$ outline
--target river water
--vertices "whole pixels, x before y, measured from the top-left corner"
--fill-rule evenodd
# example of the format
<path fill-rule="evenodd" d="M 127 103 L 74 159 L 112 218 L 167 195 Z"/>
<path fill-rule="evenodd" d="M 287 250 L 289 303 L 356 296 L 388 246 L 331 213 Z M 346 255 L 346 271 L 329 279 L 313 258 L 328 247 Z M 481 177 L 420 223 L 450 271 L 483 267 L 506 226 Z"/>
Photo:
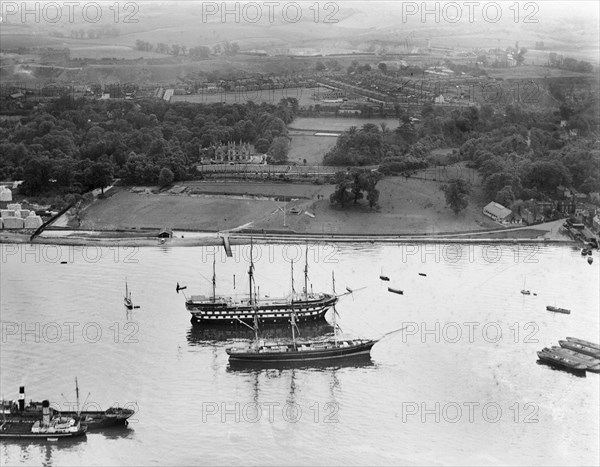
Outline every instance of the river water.
<path fill-rule="evenodd" d="M 20 384 L 26 386 L 26 400 L 48 399 L 58 406 L 75 403 L 75 376 L 79 384 L 81 405 L 106 408 L 114 404 L 137 409 L 128 427 L 106 430 L 75 441 L 37 442 L 3 441 L 0 447 L 1 465 L 214 465 L 412 464 L 417 465 L 546 464 L 597 465 L 599 461 L 599 375 L 578 376 L 537 364 L 536 351 L 570 335 L 599 342 L 599 257 L 590 266 L 577 250 L 563 246 L 317 244 L 309 246 L 309 278 L 313 290 L 331 291 L 333 270 L 338 290 L 357 289 L 338 303 L 341 327 L 347 336 L 373 337 L 405 327 L 375 344 L 370 362 L 346 366 L 268 370 L 236 370 L 229 368 L 225 348 L 248 336 L 246 329 L 204 329 L 191 325 L 182 294 L 175 293 L 176 282 L 189 287 L 185 292 L 210 294 L 213 262 L 216 256 L 217 295 L 246 292 L 249 246 L 234 247 L 233 259 L 214 247 L 165 248 L 22 246 L 0 244 L 2 341 L 0 357 L 2 397 L 16 400 Z M 255 245 L 256 279 L 262 296 L 290 293 L 290 260 L 294 258 L 296 291 L 303 288 L 304 245 Z M 122 303 L 126 278 L 138 309 L 126 313 Z M 301 329 L 304 338 L 332 332 L 328 325 Z M 547 312 L 546 304 L 572 309 L 570 316 Z M 287 330 L 265 330 L 267 336 L 285 338 Z M 387 292 L 387 286 L 404 290 L 404 296 Z M 519 293 L 524 287 L 533 293 L 527 297 Z M 389 276 L 390 282 L 380 282 L 379 275 Z"/>

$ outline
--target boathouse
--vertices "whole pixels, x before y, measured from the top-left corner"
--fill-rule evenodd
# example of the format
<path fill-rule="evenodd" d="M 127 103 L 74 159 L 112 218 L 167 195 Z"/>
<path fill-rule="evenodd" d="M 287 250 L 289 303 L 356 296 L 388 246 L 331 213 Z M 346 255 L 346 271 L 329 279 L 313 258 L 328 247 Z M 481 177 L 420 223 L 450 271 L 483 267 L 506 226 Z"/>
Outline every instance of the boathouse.
<path fill-rule="evenodd" d="M 508 217 L 512 214 L 511 210 L 498 203 L 492 201 L 487 205 L 483 209 L 483 213 L 494 220 L 499 222 L 503 222 L 508 219 Z"/>

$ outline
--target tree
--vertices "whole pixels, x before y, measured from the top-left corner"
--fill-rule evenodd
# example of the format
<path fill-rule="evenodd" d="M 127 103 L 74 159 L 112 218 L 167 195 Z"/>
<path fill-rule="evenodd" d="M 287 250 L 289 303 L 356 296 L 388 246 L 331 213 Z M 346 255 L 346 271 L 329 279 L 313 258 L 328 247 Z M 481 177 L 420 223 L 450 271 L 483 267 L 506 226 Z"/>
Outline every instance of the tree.
<path fill-rule="evenodd" d="M 337 172 L 335 178 L 336 184 L 336 188 L 334 192 L 330 197 L 330 204 L 338 204 L 344 207 L 351 201 L 356 205 L 360 199 L 365 197 L 363 192 L 366 192 L 366 198 L 369 202 L 370 208 L 378 207 L 379 192 L 376 188 L 376 185 L 381 178 L 381 173 L 365 169 L 359 169 L 355 168 L 347 172 Z"/>
<path fill-rule="evenodd" d="M 287 157 L 289 150 L 289 138 L 281 136 L 274 138 L 269 151 L 273 160 L 279 163 L 284 163 L 287 161 Z"/>
<path fill-rule="evenodd" d="M 84 171 L 84 177 L 85 181 L 89 188 L 93 189 L 97 188 L 101 188 L 101 192 L 103 195 L 105 187 L 112 183 L 113 173 L 113 168 L 111 163 L 105 158 L 94 163 Z"/>
<path fill-rule="evenodd" d="M 460 178 L 455 178 L 440 187 L 445 194 L 446 204 L 457 214 L 468 206 L 469 198 L 471 191 L 471 186 L 469 182 Z"/>
<path fill-rule="evenodd" d="M 159 176 L 158 183 L 160 187 L 164 187 L 168 186 L 172 183 L 174 179 L 174 175 L 172 171 L 168 168 L 167 169 L 166 167 L 161 169 Z"/>

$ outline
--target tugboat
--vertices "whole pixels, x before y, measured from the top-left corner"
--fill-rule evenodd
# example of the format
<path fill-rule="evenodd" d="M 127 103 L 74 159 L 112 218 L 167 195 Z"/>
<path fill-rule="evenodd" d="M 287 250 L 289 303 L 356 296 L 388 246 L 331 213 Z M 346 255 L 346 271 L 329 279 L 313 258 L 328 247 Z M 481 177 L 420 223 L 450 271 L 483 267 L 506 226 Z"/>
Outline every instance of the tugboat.
<path fill-rule="evenodd" d="M 334 336 L 333 340 L 298 342 L 296 336 L 297 325 L 294 304 L 290 307 L 290 325 L 292 333 L 292 341 L 288 343 L 273 343 L 267 344 L 258 340 L 258 320 L 254 320 L 255 342 L 249 347 L 234 347 L 226 349 L 229 359 L 230 365 L 258 366 L 263 367 L 278 367 L 282 365 L 298 365 L 347 361 L 356 358 L 369 358 L 371 349 L 383 336 L 379 339 L 339 339 L 337 333 L 338 326 L 336 321 L 337 311 L 333 305 Z M 335 280 L 332 276 L 334 282 L 333 291 L 335 297 Z"/>
<path fill-rule="evenodd" d="M 250 264 L 248 272 L 249 280 L 249 294 L 235 299 L 230 297 L 216 295 L 216 284 L 215 263 L 213 259 L 212 296 L 192 295 L 188 298 L 184 294 L 186 307 L 192 315 L 192 323 L 213 324 L 236 324 L 241 321 L 245 324 L 252 324 L 256 314 L 261 322 L 274 324 L 288 322 L 290 310 L 294 306 L 298 321 L 302 322 L 322 320 L 329 308 L 337 303 L 338 297 L 334 295 L 323 293 L 308 292 L 308 246 L 306 253 L 306 262 L 304 270 L 304 288 L 303 293 L 292 292 L 291 296 L 277 298 L 259 297 L 255 289 L 254 277 L 253 246 L 251 242 L 250 253 Z M 183 290 L 183 287 L 177 287 L 177 291 Z"/>

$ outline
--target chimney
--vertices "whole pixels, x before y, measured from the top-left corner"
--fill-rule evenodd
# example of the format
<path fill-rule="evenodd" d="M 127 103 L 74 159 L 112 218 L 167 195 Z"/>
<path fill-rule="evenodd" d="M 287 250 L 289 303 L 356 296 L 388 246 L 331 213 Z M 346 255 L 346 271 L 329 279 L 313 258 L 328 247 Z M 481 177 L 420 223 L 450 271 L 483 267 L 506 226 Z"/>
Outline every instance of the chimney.
<path fill-rule="evenodd" d="M 24 386 L 20 386 L 19 393 L 19 411 L 22 412 L 24 411 L 25 403 L 25 388 Z"/>
<path fill-rule="evenodd" d="M 49 405 L 50 405 L 48 400 L 44 400 L 42 403 L 42 425 L 47 427 L 50 423 L 50 412 Z"/>

